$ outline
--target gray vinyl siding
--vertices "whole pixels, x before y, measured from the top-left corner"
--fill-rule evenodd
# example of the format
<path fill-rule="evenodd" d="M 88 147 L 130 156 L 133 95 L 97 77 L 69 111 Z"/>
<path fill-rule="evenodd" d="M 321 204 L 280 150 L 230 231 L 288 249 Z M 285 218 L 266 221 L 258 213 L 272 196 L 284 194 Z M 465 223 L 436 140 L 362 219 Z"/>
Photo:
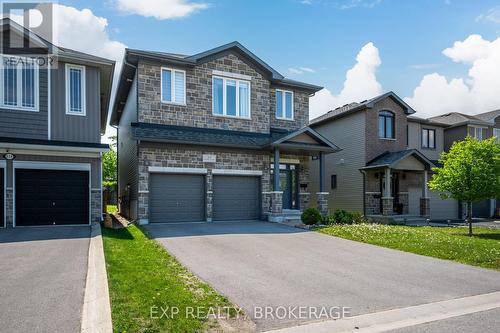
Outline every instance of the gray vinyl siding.
<path fill-rule="evenodd" d="M 59 62 L 57 68 L 53 69 L 51 79 L 52 91 L 51 98 L 52 102 L 51 115 L 51 139 L 56 140 L 78 142 L 92 142 L 97 143 L 101 141 L 100 132 L 100 74 L 98 69 L 94 67 L 86 66 L 85 74 L 86 88 L 86 116 L 70 115 L 66 115 L 65 76 L 65 63 Z"/>
<path fill-rule="evenodd" d="M 445 129 L 445 134 L 444 147 L 445 151 L 448 151 L 455 141 L 459 141 L 464 139 L 467 135 L 467 127 L 468 126 L 464 125 L 462 126 L 454 127 L 449 129 Z"/>
<path fill-rule="evenodd" d="M 408 122 L 408 148 L 412 149 L 416 149 L 425 155 L 428 159 L 433 160 L 439 160 L 442 152 L 444 151 L 444 131 L 443 127 L 431 126 L 414 122 Z M 435 149 L 422 148 L 422 129 L 428 129 L 435 130 Z"/>
<path fill-rule="evenodd" d="M 5 137 L 19 138 L 42 139 L 46 140 L 48 137 L 48 121 L 47 100 L 48 92 L 47 88 L 48 84 L 47 75 L 47 70 L 43 69 L 39 73 L 39 111 L 24 111 L 13 109 L 6 109 L 0 108 L 0 136 Z"/>
<path fill-rule="evenodd" d="M 363 185 L 363 177 L 359 169 L 365 166 L 365 117 L 365 112 L 359 112 L 313 128 L 344 150 L 337 153 L 326 155 L 325 160 L 325 182 L 324 187 L 325 191 L 330 193 L 328 203 L 331 212 L 341 209 L 363 213 L 363 202 L 364 198 Z M 311 181 L 311 192 L 315 198 L 315 193 L 319 192 L 319 165 L 318 161 L 313 161 L 310 169 Z M 337 175 L 337 188 L 332 190 L 330 184 L 331 175 Z"/>
<path fill-rule="evenodd" d="M 130 195 L 131 209 L 130 208 L 131 218 L 136 218 L 136 209 L 138 194 L 138 148 L 137 141 L 132 139 L 131 128 L 130 124 L 137 121 L 137 79 L 134 79 L 118 128 L 118 146 L 119 150 L 118 155 L 118 160 L 119 196 L 124 195 L 124 191 L 128 183 L 131 187 Z"/>

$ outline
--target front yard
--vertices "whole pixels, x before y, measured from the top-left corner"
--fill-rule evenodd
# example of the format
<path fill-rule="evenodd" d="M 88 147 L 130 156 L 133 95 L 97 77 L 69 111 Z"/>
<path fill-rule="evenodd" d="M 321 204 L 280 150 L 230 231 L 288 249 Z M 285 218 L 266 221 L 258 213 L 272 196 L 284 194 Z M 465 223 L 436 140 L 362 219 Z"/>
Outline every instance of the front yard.
<path fill-rule="evenodd" d="M 437 258 L 451 260 L 467 264 L 493 269 L 500 270 L 500 229 L 474 228 L 475 236 L 467 237 L 467 228 L 452 228 L 395 226 L 374 224 L 360 224 L 358 225 L 338 225 L 315 229 L 325 234 L 385 247 Z"/>
<path fill-rule="evenodd" d="M 218 331 L 219 322 L 208 318 L 217 309 L 222 313 L 221 318 L 225 313 L 230 313 L 230 317 L 235 317 L 237 311 L 229 301 L 190 273 L 157 243 L 146 236 L 140 228 L 133 225 L 127 228 L 118 230 L 103 229 L 103 238 L 112 311 L 113 328 L 115 332 L 185 332 Z"/>

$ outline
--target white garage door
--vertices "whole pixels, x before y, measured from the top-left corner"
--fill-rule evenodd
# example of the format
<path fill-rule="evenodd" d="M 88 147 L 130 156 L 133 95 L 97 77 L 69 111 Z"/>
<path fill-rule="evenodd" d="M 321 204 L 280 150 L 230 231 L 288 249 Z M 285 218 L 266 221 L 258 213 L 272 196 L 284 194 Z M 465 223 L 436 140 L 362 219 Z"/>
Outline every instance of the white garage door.
<path fill-rule="evenodd" d="M 458 219 L 458 201 L 451 199 L 442 200 L 438 192 L 429 191 L 430 203 L 430 211 L 432 220 L 437 220 Z"/>

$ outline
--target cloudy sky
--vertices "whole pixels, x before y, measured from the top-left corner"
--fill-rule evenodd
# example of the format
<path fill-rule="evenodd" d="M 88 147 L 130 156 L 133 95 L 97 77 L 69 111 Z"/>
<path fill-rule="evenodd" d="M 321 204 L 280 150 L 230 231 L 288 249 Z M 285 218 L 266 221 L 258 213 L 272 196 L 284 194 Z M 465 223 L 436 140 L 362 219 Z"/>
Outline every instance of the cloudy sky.
<path fill-rule="evenodd" d="M 472 114 L 500 108 L 500 2 L 490 0 L 275 0 L 111 0 L 99 1 L 61 0 L 56 8 L 58 37 L 60 45 L 121 61 L 124 47 L 190 54 L 197 53 L 236 39 L 280 72 L 290 78 L 320 85 L 326 88 L 311 98 L 311 117 L 315 117 L 338 106 L 355 101 L 360 101 L 391 90 L 405 99 L 423 117 L 454 111 Z"/>

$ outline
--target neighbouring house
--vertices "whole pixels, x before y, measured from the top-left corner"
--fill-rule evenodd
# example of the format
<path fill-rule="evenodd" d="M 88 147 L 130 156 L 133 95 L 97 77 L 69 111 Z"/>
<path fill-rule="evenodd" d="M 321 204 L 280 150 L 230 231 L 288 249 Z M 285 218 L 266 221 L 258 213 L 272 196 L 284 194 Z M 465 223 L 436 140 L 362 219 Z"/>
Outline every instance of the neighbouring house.
<path fill-rule="evenodd" d="M 442 200 L 439 194 L 429 190 L 427 184 L 432 174 L 431 168 L 435 166 L 444 147 L 444 125 L 434 121 L 421 119 L 413 116 L 416 112 L 392 91 L 380 96 L 358 103 L 352 103 L 331 111 L 311 121 L 309 126 L 328 139 L 342 147 L 342 151 L 325 157 L 325 170 L 326 175 L 323 187 L 329 191 L 328 204 L 331 212 L 341 209 L 363 213 L 367 216 L 379 217 L 422 217 L 441 220 L 458 218 L 458 203 L 454 200 Z M 317 182 L 316 167 L 317 162 L 313 158 L 311 168 L 312 192 L 317 192 L 321 185 Z"/>
<path fill-rule="evenodd" d="M 317 86 L 287 79 L 239 43 L 235 42 L 193 55 L 185 55 L 127 49 L 110 123 L 118 128 L 118 168 L 120 212 L 125 215 L 142 223 L 158 223 L 206 221 L 266 219 L 279 222 L 291 214 L 296 214 L 310 205 L 310 189 L 309 162 L 310 156 L 322 156 L 341 150 L 307 125 L 309 117 L 309 97 L 322 88 Z M 325 211 L 325 203 L 320 193 L 319 201 Z"/>
<path fill-rule="evenodd" d="M 430 118 L 429 120 L 441 123 L 446 125 L 444 132 L 444 142 L 445 150 L 449 149 L 455 141 L 463 140 L 466 136 L 470 136 L 480 140 L 492 137 L 500 138 L 500 110 L 492 111 L 474 115 L 470 115 L 454 112 Z M 497 215 L 497 207 L 500 207 L 500 203 L 498 199 L 491 199 L 473 203 L 473 217 L 480 218 L 488 218 Z M 465 215 L 465 208 L 460 204 L 460 215 Z"/>
<path fill-rule="evenodd" d="M 3 218 L 0 225 L 9 227 L 51 225 L 88 225 L 92 222 L 100 222 L 102 217 L 101 154 L 109 149 L 108 145 L 101 144 L 101 138 L 106 126 L 114 66 L 113 61 L 56 46 L 30 31 L 8 19 L 1 19 L 2 50 L 0 68 L 0 189 L 0 213 Z"/>

